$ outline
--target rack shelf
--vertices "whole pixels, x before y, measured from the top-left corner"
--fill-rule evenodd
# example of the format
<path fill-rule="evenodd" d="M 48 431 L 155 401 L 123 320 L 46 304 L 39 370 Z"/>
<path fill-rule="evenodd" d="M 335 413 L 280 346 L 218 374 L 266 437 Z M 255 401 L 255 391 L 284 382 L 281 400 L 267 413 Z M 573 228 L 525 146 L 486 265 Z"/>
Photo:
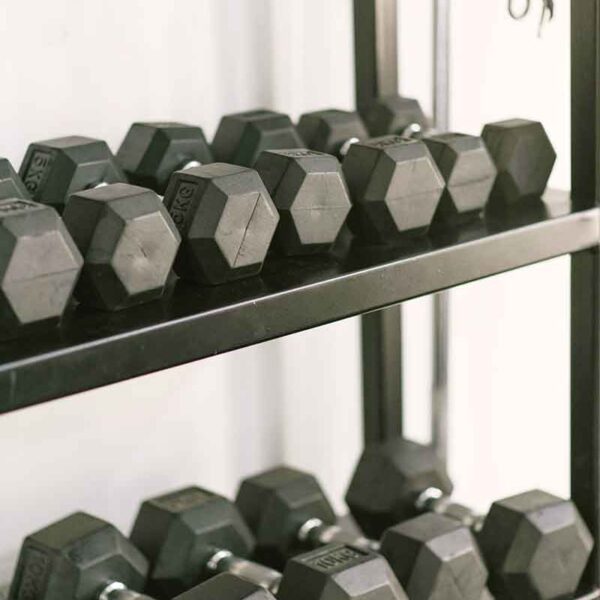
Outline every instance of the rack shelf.
<path fill-rule="evenodd" d="M 169 296 L 161 302 L 113 314 L 75 309 L 61 329 L 44 337 L 32 337 L 0 344 L 0 412 L 4 413 L 57 398 L 232 350 L 401 302 L 405 300 L 597 245 L 600 238 L 600 209 L 571 212 L 567 193 L 551 192 L 545 199 L 514 214 L 490 217 L 449 234 L 432 236 L 427 240 L 396 248 L 362 248 L 341 244 L 336 258 L 269 259 L 261 277 L 214 288 L 205 288 L 177 282 Z"/>

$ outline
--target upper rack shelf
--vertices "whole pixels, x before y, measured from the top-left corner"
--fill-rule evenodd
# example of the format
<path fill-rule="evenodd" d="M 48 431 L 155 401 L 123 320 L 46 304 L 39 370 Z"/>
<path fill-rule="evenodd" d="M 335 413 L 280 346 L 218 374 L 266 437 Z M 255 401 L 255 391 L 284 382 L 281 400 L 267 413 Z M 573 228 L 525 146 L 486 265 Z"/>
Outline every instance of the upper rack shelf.
<path fill-rule="evenodd" d="M 312 257 L 305 259 L 269 259 L 261 277 L 212 288 L 194 286 L 178 281 L 163 301 L 111 314 L 76 308 L 60 328 L 51 334 L 0 343 L 0 414 L 232 350 L 377 309 L 454 286 L 597 245 L 600 238 L 600 208 L 572 213 L 567 193 L 550 191 L 545 198 L 510 215 L 496 215 L 447 233 L 393 248 L 358 247 L 341 239 L 334 257 Z"/>

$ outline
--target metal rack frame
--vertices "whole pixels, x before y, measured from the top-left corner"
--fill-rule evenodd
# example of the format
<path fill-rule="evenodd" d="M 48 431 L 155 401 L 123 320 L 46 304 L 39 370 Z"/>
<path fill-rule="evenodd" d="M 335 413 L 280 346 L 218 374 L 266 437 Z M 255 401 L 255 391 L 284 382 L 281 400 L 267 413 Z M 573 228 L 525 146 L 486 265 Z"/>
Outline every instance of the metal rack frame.
<path fill-rule="evenodd" d="M 165 301 L 110 315 L 77 308 L 59 331 L 43 336 L 0 344 L 0 414 L 82 391 L 199 359 L 362 313 L 365 441 L 377 440 L 402 433 L 401 318 L 397 305 L 406 300 L 565 254 L 571 254 L 571 477 L 572 496 L 599 545 L 600 537 L 600 224 L 598 160 L 599 81 L 600 0 L 571 0 L 572 114 L 572 195 L 551 194 L 540 206 L 511 217 L 489 219 L 455 232 L 452 236 L 439 237 L 398 248 L 344 248 L 336 259 L 270 260 L 261 278 L 207 290 L 179 282 Z M 396 0 L 355 0 L 355 21 L 357 105 L 378 94 L 398 92 L 397 66 Z M 445 436 L 445 352 L 438 342 L 437 381 L 437 444 L 443 451 Z M 583 579 L 581 599 L 600 598 L 600 554 L 595 549 Z M 436 0 L 437 58 L 444 61 L 449 0 Z M 438 118 L 447 109 L 447 95 L 436 95 Z M 438 92 L 449 74 L 437 63 Z"/>

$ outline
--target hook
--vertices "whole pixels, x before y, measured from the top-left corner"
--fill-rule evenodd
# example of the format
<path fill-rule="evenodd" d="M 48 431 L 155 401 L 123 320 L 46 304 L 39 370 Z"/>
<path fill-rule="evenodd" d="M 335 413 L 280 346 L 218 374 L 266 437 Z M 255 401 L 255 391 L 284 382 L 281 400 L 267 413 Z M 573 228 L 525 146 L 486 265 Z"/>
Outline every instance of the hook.
<path fill-rule="evenodd" d="M 554 17 L 554 0 L 542 0 L 543 4 L 540 22 L 538 32 L 538 36 L 540 36 L 545 22 L 550 22 Z M 521 12 L 518 12 L 515 8 L 515 0 L 508 0 L 508 11 L 511 17 L 515 20 L 521 20 L 527 16 L 531 9 L 531 0 L 525 0 L 524 6 Z"/>
<path fill-rule="evenodd" d="M 515 0 L 508 0 L 508 11 L 511 17 L 515 20 L 520 20 L 527 16 L 530 10 L 531 6 L 531 0 L 525 0 L 525 4 L 523 9 L 521 13 L 517 13 L 514 7 Z"/>

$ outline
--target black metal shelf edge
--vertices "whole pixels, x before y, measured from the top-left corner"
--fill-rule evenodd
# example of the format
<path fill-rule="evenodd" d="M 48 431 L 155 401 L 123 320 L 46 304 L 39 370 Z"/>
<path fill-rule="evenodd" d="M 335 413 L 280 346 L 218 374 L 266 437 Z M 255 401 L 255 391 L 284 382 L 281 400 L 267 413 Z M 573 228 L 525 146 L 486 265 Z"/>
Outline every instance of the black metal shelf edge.
<path fill-rule="evenodd" d="M 164 301 L 113 314 L 75 309 L 60 330 L 46 336 L 26 338 L 0 344 L 0 414 L 10 411 L 214 355 L 370 311 L 433 292 L 597 245 L 600 239 L 600 212 L 597 208 L 571 213 L 567 194 L 552 192 L 546 199 L 510 215 L 496 215 L 460 228 L 451 234 L 438 235 L 397 248 L 340 247 L 336 258 L 269 259 L 261 277 L 214 288 L 205 288 L 178 282 Z"/>

